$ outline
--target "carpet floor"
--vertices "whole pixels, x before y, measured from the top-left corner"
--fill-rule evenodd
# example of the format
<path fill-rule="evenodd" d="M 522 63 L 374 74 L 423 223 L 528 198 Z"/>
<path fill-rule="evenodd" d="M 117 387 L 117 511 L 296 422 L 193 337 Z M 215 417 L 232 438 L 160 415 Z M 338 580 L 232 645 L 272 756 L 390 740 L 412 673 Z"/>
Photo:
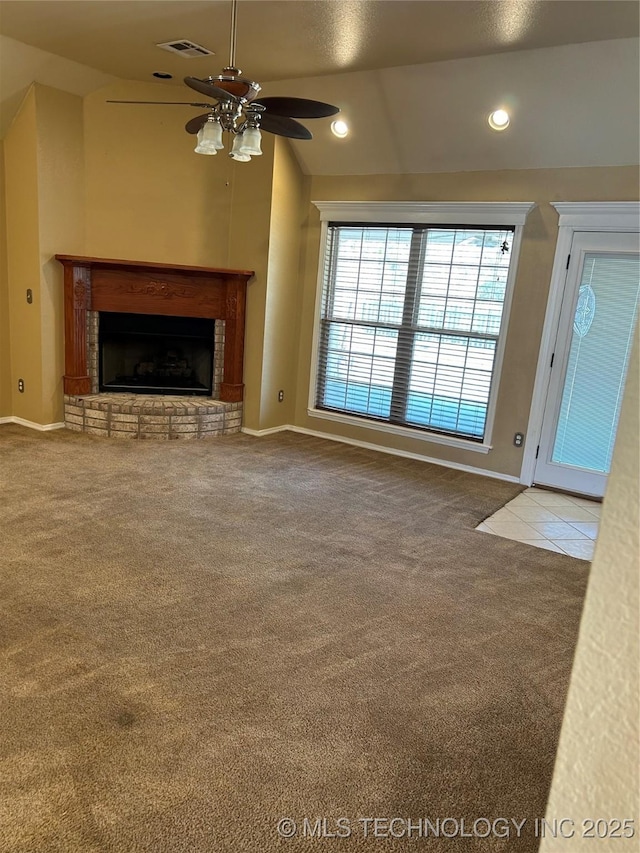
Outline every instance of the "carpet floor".
<path fill-rule="evenodd" d="M 62 431 L 42 434 L 7 424 L 0 427 L 0 850 L 15 853 L 235 853 L 290 850 L 392 851 L 536 851 L 535 818 L 544 816 L 589 565 L 581 560 L 478 532 L 473 527 L 521 491 L 516 485 L 288 432 L 262 438 L 239 435 L 192 442 L 114 441 Z"/>

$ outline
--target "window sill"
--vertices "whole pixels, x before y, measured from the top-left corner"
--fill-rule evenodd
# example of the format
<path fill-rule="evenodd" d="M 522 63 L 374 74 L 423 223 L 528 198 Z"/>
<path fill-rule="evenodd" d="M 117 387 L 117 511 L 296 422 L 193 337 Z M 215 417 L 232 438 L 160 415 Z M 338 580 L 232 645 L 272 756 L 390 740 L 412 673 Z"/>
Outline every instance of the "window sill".
<path fill-rule="evenodd" d="M 308 408 L 307 413 L 310 417 L 317 418 L 356 427 L 363 428 L 411 439 L 448 446 L 453 448 L 487 454 L 492 448 L 491 444 L 480 443 L 452 436 L 447 436 L 393 424 L 356 417 L 345 414 L 312 408 Z"/>

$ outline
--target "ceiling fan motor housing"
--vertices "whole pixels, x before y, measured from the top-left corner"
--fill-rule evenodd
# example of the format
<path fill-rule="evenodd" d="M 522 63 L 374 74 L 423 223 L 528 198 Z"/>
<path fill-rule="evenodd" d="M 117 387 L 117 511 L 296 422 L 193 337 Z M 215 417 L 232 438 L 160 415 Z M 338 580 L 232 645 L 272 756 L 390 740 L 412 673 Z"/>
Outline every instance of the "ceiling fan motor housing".
<path fill-rule="evenodd" d="M 232 66 L 224 67 L 222 75 L 207 77 L 205 82 L 215 86 L 236 97 L 247 103 L 253 101 L 261 90 L 261 86 L 258 83 L 247 78 L 243 78 L 241 70 Z"/>

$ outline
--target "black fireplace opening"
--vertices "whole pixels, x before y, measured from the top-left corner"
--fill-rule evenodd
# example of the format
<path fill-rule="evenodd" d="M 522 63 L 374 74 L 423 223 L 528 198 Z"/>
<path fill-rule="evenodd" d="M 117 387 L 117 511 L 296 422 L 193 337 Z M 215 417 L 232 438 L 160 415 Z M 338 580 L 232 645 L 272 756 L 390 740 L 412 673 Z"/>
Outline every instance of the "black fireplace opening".
<path fill-rule="evenodd" d="M 101 392 L 124 392 L 173 395 L 180 394 L 211 396 L 213 391 L 213 367 L 215 320 L 211 319 L 110 312 L 99 312 L 99 387 Z"/>

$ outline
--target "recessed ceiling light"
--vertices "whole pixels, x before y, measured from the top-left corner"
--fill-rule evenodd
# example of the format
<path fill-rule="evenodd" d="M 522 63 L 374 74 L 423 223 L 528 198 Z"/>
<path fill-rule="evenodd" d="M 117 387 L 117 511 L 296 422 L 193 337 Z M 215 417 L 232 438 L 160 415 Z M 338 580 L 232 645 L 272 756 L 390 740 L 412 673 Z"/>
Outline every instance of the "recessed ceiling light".
<path fill-rule="evenodd" d="M 153 76 L 160 79 L 172 79 L 173 75 L 167 72 L 163 72 L 157 71 L 152 73 L 152 77 Z"/>
<path fill-rule="evenodd" d="M 337 120 L 332 122 L 331 127 L 333 134 L 339 138 L 343 138 L 347 136 L 349 132 L 348 126 L 346 122 L 342 120 Z"/>
<path fill-rule="evenodd" d="M 489 127 L 497 131 L 501 131 L 507 128 L 510 123 L 510 118 L 507 112 L 502 109 L 497 109 L 490 114 L 488 118 Z"/>

